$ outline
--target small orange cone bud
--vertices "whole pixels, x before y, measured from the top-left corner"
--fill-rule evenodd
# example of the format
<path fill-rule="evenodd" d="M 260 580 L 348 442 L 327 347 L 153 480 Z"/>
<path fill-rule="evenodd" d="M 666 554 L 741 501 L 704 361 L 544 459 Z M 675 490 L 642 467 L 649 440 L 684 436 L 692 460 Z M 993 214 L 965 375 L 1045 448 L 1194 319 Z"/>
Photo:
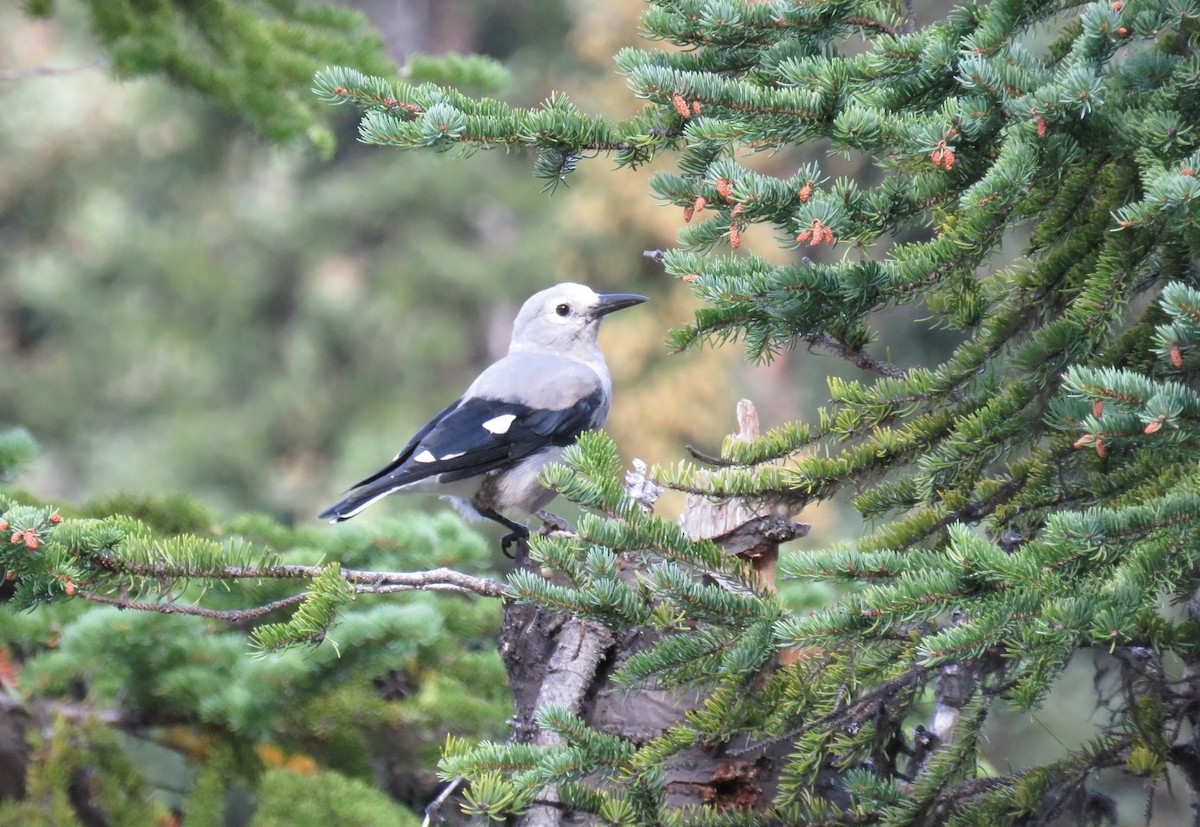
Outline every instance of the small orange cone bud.
<path fill-rule="evenodd" d="M 1102 415 L 1104 406 L 1102 400 L 1094 400 L 1092 407 L 1093 416 L 1098 418 Z"/>
<path fill-rule="evenodd" d="M 1102 458 L 1106 456 L 1106 449 L 1103 442 L 1100 438 L 1096 438 L 1094 445 L 1095 449 L 1097 455 Z"/>
<path fill-rule="evenodd" d="M 62 522 L 62 516 L 56 512 L 50 515 L 48 519 L 50 523 L 56 525 Z"/>
<path fill-rule="evenodd" d="M 0 531 L 6 531 L 9 527 L 8 521 L 0 519 Z"/>
<path fill-rule="evenodd" d="M 687 118 L 691 116 L 691 111 L 687 103 L 679 92 L 674 92 L 672 96 L 672 104 L 677 113 L 683 118 Z"/>
<path fill-rule="evenodd" d="M 737 249 L 740 245 L 740 229 L 735 225 L 731 225 L 729 233 L 730 243 L 731 249 Z"/>
<path fill-rule="evenodd" d="M 1037 115 L 1037 133 L 1038 137 L 1043 137 L 1046 135 L 1048 127 L 1048 121 L 1044 115 Z"/>
<path fill-rule="evenodd" d="M 1160 430 L 1163 424 L 1162 420 L 1155 420 L 1146 425 L 1144 432 L 1146 434 L 1153 434 Z"/>
<path fill-rule="evenodd" d="M 1181 367 L 1183 361 L 1180 347 L 1177 345 L 1172 345 L 1170 352 L 1170 360 L 1173 366 L 1177 368 Z"/>
<path fill-rule="evenodd" d="M 24 543 L 27 549 L 32 551 L 38 549 L 41 544 L 41 540 L 36 533 L 31 530 L 24 533 Z"/>
<path fill-rule="evenodd" d="M 64 580 L 64 588 L 65 592 L 68 596 L 72 596 L 75 594 L 76 590 L 75 584 L 74 584 L 72 579 L 68 578 Z"/>
<path fill-rule="evenodd" d="M 699 101 L 692 101 L 691 109 L 693 114 L 697 116 L 701 115 L 703 110 Z"/>
<path fill-rule="evenodd" d="M 685 223 L 690 223 L 693 217 L 695 210 L 692 205 L 684 206 L 683 214 Z"/>
<path fill-rule="evenodd" d="M 812 195 L 813 187 L 813 183 L 810 179 L 799 189 L 798 197 L 801 203 L 806 203 Z"/>
<path fill-rule="evenodd" d="M 813 247 L 823 244 L 833 244 L 836 238 L 830 226 L 825 225 L 818 219 L 813 219 L 811 228 L 807 229 L 796 236 L 797 243 L 802 244 L 807 243 Z"/>
<path fill-rule="evenodd" d="M 716 180 L 715 185 L 718 192 L 724 200 L 728 201 L 732 200 L 732 186 L 730 181 L 722 177 Z"/>
<path fill-rule="evenodd" d="M 14 532 L 11 537 L 9 541 L 13 544 L 20 544 L 23 540 L 23 532 Z"/>
<path fill-rule="evenodd" d="M 1085 434 L 1073 444 L 1073 447 L 1077 449 L 1092 444 L 1096 439 L 1094 435 L 1090 434 Z"/>
<path fill-rule="evenodd" d="M 700 212 L 704 210 L 707 204 L 706 199 L 702 196 L 697 196 L 694 203 L 693 208 L 694 212 Z"/>
<path fill-rule="evenodd" d="M 683 276 L 682 278 L 683 282 L 692 283 L 696 281 L 700 278 L 699 274 L 695 273 L 690 273 Z"/>
<path fill-rule="evenodd" d="M 1184 176 L 1193 177 L 1195 174 L 1194 170 L 1190 168 L 1184 168 L 1180 170 L 1180 174 Z"/>
<path fill-rule="evenodd" d="M 954 165 L 956 157 L 952 148 L 948 147 L 945 140 L 941 140 L 931 154 L 931 160 L 934 166 L 949 171 Z"/>

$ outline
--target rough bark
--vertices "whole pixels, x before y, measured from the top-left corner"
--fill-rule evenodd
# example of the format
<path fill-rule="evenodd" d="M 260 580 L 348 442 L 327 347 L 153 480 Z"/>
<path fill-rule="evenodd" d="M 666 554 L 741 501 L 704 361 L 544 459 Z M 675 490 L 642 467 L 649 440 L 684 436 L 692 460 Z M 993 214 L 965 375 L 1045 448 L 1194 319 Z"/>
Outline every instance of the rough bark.
<path fill-rule="evenodd" d="M 547 702 L 562 704 L 583 717 L 594 728 L 642 744 L 658 736 L 704 699 L 700 692 L 672 693 L 649 687 L 632 692 L 616 687 L 609 678 L 629 657 L 654 645 L 659 635 L 651 629 L 626 630 L 616 634 L 594 622 L 561 617 L 534 606 L 510 604 L 506 606 L 499 646 L 515 696 L 514 740 L 550 745 L 552 738 L 535 725 L 536 714 Z M 782 742 L 762 745 L 730 744 L 689 750 L 673 758 L 666 767 L 669 805 L 705 804 L 720 807 L 762 807 L 775 794 L 778 772 L 790 744 Z M 752 559 L 765 588 L 774 589 L 774 571 L 779 543 L 803 535 L 808 528 L 781 515 L 734 500 L 717 502 L 698 497 L 690 499 L 681 520 L 690 536 L 711 538 L 730 552 Z M 581 823 L 582 819 L 555 806 L 552 792 L 520 821 L 526 827 Z M 640 469 L 635 469 L 629 480 L 631 494 L 649 508 L 655 498 Z M 757 416 L 750 402 L 739 403 L 740 436 L 747 438 L 757 435 Z M 518 565 L 529 565 L 528 559 L 518 558 Z M 634 576 L 633 560 L 626 572 Z"/>

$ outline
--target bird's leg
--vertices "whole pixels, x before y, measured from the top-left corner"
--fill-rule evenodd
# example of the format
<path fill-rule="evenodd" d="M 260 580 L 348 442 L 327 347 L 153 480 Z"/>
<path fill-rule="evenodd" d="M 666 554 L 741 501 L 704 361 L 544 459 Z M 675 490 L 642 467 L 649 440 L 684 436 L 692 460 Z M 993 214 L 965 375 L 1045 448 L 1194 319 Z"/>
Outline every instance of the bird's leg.
<path fill-rule="evenodd" d="M 499 523 L 509 529 L 510 533 L 501 538 L 501 550 L 509 559 L 514 559 L 514 555 L 509 553 L 509 549 L 514 543 L 527 542 L 530 533 L 527 526 L 509 519 L 493 509 L 475 508 L 480 515 Z"/>
<path fill-rule="evenodd" d="M 537 511 L 534 516 L 541 520 L 543 524 L 539 530 L 539 534 L 546 536 L 554 532 L 560 532 L 569 533 L 573 532 L 572 526 L 564 519 L 546 510 Z"/>

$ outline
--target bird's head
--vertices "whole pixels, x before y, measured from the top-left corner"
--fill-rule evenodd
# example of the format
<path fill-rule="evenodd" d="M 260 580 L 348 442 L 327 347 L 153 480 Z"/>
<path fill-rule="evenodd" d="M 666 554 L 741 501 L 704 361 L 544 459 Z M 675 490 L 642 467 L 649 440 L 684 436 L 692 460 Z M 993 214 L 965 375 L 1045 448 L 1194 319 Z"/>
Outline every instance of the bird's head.
<path fill-rule="evenodd" d="M 609 313 L 644 302 L 648 298 L 634 294 L 599 294 L 585 285 L 574 283 L 561 283 L 535 294 L 526 301 L 519 312 L 514 325 L 511 350 L 540 351 L 569 355 L 576 350 L 594 348 L 600 321 Z"/>

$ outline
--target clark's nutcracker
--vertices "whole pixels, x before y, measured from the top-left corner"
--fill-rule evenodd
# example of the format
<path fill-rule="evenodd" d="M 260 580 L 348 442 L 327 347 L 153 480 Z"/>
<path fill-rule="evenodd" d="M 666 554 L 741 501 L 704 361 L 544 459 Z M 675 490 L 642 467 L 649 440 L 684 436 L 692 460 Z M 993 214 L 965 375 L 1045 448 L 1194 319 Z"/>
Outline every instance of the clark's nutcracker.
<path fill-rule="evenodd" d="M 513 533 L 504 538 L 505 549 L 515 539 L 527 536 L 528 528 L 502 514 L 513 509 L 534 515 L 556 495 L 538 482 L 538 474 L 584 431 L 603 426 L 611 401 L 611 377 L 597 342 L 598 327 L 604 315 L 648 300 L 644 296 L 631 294 L 598 294 L 582 284 L 562 283 L 535 294 L 525 302 L 516 318 L 508 354 L 481 373 L 459 400 L 453 402 L 422 428 L 388 465 L 353 486 L 343 500 L 318 515 L 333 522 L 345 521 L 380 499 L 392 493 L 426 492 L 448 497 L 467 518 L 487 517 L 504 525 Z"/>

